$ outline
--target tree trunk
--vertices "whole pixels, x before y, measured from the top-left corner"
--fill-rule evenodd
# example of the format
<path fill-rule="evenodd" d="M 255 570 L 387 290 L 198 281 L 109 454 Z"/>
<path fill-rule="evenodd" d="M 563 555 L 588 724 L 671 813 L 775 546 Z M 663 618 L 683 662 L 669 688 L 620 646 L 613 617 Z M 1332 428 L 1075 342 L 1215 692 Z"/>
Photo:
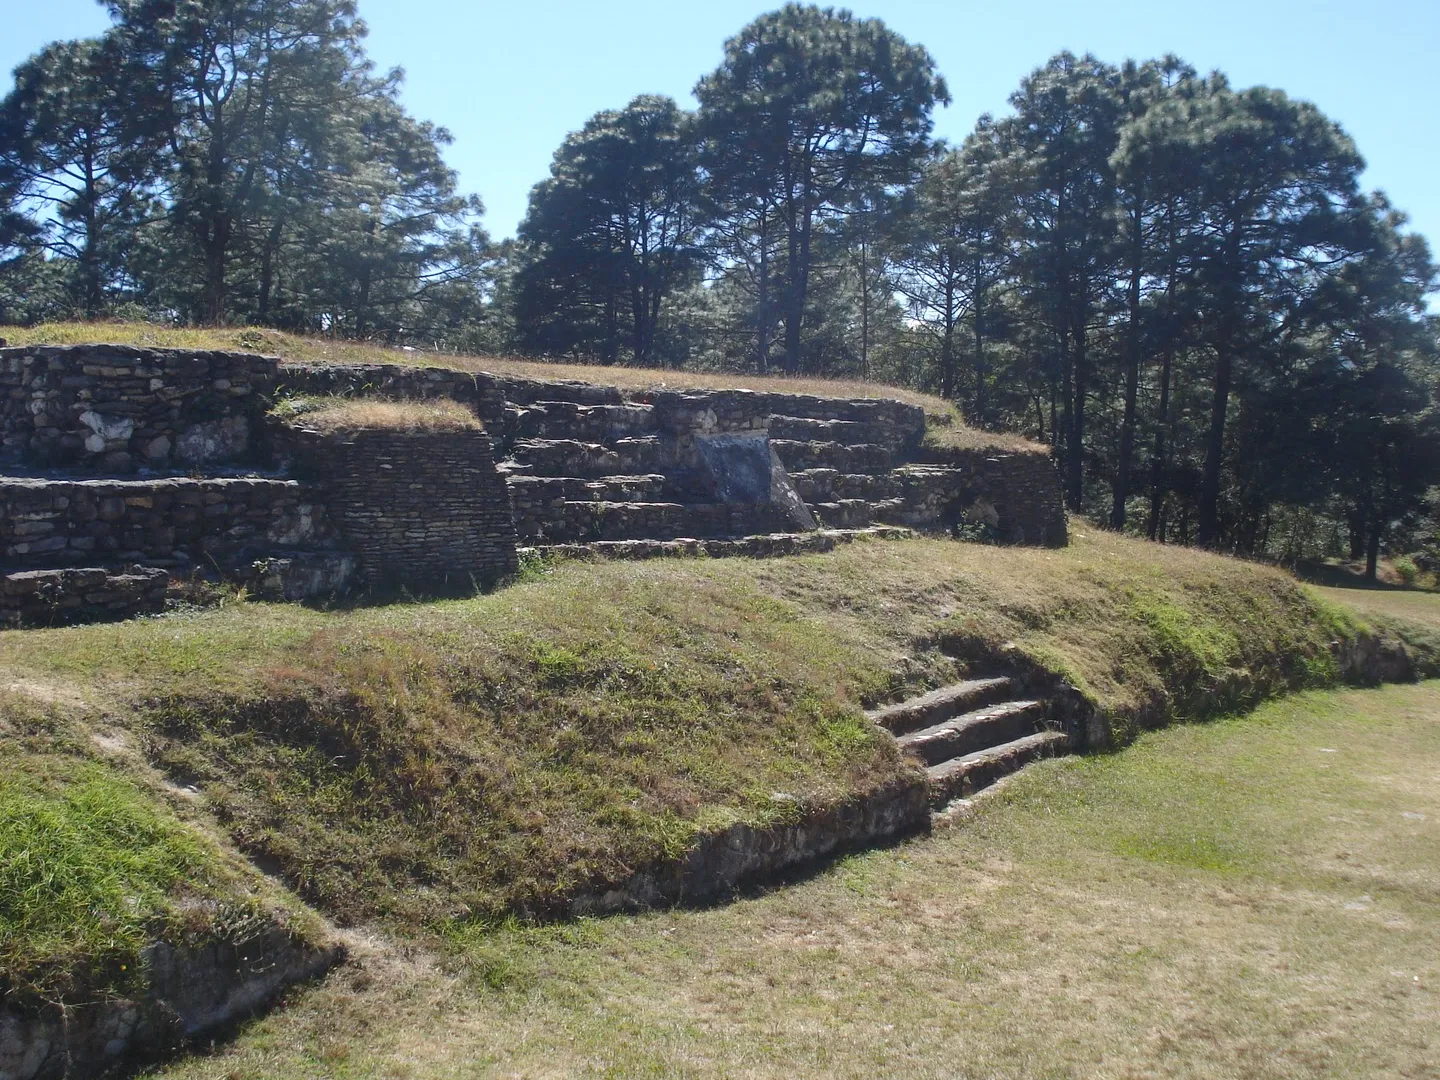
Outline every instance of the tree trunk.
<path fill-rule="evenodd" d="M 283 219 L 276 221 L 268 233 L 262 256 L 257 310 L 259 322 L 263 325 L 269 325 L 275 274 L 275 259 L 278 252 L 283 231 Z"/>
<path fill-rule="evenodd" d="M 756 342 L 756 368 L 761 375 L 767 374 L 769 369 L 770 328 L 769 227 L 769 214 L 763 211 L 759 223 L 760 248 L 756 298 L 756 309 L 758 320 Z"/>
<path fill-rule="evenodd" d="M 1111 527 L 1123 531 L 1126 521 L 1126 502 L 1129 492 L 1130 473 L 1134 447 L 1139 375 L 1141 363 L 1140 309 L 1143 250 L 1141 224 L 1137 210 L 1133 224 L 1136 238 L 1127 293 L 1128 316 L 1124 400 L 1121 435 L 1112 499 Z"/>
<path fill-rule="evenodd" d="M 808 274 L 810 254 L 810 210 L 808 206 L 801 211 L 798 226 L 798 237 L 793 237 L 789 245 L 790 263 L 788 269 L 787 308 L 785 322 L 785 369 L 787 374 L 794 375 L 800 372 L 804 312 L 808 287 Z"/>
<path fill-rule="evenodd" d="M 1197 509 L 1197 539 L 1200 546 L 1214 549 L 1220 543 L 1218 506 L 1220 482 L 1223 463 L 1224 437 L 1232 375 L 1232 355 L 1229 343 L 1225 342 L 1218 349 L 1209 428 L 1199 502 Z"/>
<path fill-rule="evenodd" d="M 1073 359 L 1073 404 L 1071 408 L 1071 429 L 1067 439 L 1068 444 L 1067 463 L 1067 501 L 1072 512 L 1078 512 L 1083 504 L 1085 410 L 1087 389 L 1086 350 L 1087 346 L 1082 329 L 1076 341 Z"/>
<path fill-rule="evenodd" d="M 99 230 L 96 209 L 99 200 L 98 181 L 96 177 L 92 150 L 88 138 L 84 155 L 85 188 L 83 212 L 85 224 L 85 240 L 80 255 L 80 264 L 82 291 L 82 302 L 87 318 L 95 318 L 100 312 L 103 301 L 102 287 L 98 262 Z"/>
<path fill-rule="evenodd" d="M 987 371 L 984 359 L 983 336 L 984 293 L 980 286 L 981 272 L 980 260 L 976 259 L 973 265 L 974 296 L 973 307 L 973 339 L 975 359 L 974 421 L 983 425 L 988 407 L 987 394 Z"/>
<path fill-rule="evenodd" d="M 862 371 L 865 378 L 869 379 L 869 341 L 870 329 L 868 255 L 866 239 L 862 233 L 860 244 L 860 294 L 862 327 L 861 348 Z"/>
<path fill-rule="evenodd" d="M 1364 556 L 1366 542 L 1366 515 L 1363 510 L 1357 507 L 1347 517 L 1349 557 L 1351 561 L 1357 561 Z"/>
<path fill-rule="evenodd" d="M 1147 535 L 1150 540 L 1164 542 L 1164 500 L 1166 491 L 1168 464 L 1166 460 L 1170 394 L 1178 331 L 1175 303 L 1178 276 L 1176 251 L 1177 237 L 1174 198 L 1167 202 L 1166 213 L 1168 260 L 1165 308 L 1164 341 L 1158 410 L 1151 467 L 1151 496 Z"/>
<path fill-rule="evenodd" d="M 952 275 L 947 277 L 945 287 L 944 326 L 940 362 L 941 396 L 947 400 L 954 399 L 956 388 L 954 342 L 954 281 Z"/>

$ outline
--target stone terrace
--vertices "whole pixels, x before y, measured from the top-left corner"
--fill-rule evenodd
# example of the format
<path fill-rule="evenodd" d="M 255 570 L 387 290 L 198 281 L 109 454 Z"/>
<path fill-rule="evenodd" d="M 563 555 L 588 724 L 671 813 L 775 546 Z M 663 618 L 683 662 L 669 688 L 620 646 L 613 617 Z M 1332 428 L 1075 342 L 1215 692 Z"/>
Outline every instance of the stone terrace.
<path fill-rule="evenodd" d="M 33 619 L 38 596 L 61 619 L 154 608 L 154 569 L 216 572 L 286 599 L 365 588 L 451 589 L 493 583 L 515 572 L 517 542 L 572 553 L 585 544 L 634 556 L 682 550 L 754 555 L 822 549 L 842 530 L 976 528 L 1004 542 L 1063 546 L 1067 528 L 1055 472 L 1042 452 L 936 449 L 925 444 L 926 418 L 920 407 L 889 399 L 847 399 L 742 390 L 646 390 L 398 365 L 296 365 L 242 353 L 82 345 L 0 348 L 0 465 L 13 475 L 0 477 L 0 593 L 11 596 L 9 621 Z M 471 408 L 484 424 L 484 433 L 368 431 L 326 440 L 276 420 L 268 411 L 279 397 L 296 394 L 409 399 L 450 398 Z M 819 527 L 830 539 L 812 544 L 736 542 L 746 537 L 805 534 Z"/>

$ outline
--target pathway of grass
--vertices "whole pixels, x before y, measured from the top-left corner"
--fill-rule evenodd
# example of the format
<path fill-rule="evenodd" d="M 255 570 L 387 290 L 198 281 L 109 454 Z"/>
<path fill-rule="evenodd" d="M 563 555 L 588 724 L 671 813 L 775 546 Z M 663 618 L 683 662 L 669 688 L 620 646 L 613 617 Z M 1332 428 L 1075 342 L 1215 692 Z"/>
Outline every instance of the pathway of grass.
<path fill-rule="evenodd" d="M 1440 682 L 1416 686 L 1293 697 L 1236 720 L 1151 733 L 1119 755 L 1049 762 L 1029 771 L 967 826 L 901 847 L 850 859 L 806 883 L 711 910 L 606 919 L 541 931 L 512 928 L 470 935 L 439 961 L 389 941 L 361 947 L 359 962 L 253 1028 L 215 1058 L 190 1060 L 158 1074 L 168 1078 L 573 1076 L 1239 1077 L 1440 1076 Z"/>
<path fill-rule="evenodd" d="M 1313 592 L 1332 602 L 1351 606 L 1367 618 L 1377 617 L 1403 620 L 1440 631 L 1440 593 L 1420 590 L 1414 590 L 1382 585 L 1368 588 L 1357 586 L 1336 587 L 1308 586 Z"/>

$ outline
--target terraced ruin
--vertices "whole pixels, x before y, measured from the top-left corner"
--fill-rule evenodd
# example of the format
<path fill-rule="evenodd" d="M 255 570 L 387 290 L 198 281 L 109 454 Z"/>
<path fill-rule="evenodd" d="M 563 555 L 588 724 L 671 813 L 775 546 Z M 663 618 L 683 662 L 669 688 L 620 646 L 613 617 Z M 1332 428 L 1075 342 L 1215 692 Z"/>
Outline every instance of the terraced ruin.
<path fill-rule="evenodd" d="M 296 600 L 367 590 L 455 591 L 492 585 L 517 570 L 516 545 L 563 553 L 640 557 L 678 552 L 757 555 L 826 549 L 861 532 L 898 536 L 893 530 L 967 531 L 1003 542 L 1061 546 L 1067 528 L 1054 472 L 1040 447 L 961 449 L 927 444 L 927 416 L 922 407 L 884 398 L 850 399 L 742 390 L 647 390 L 399 365 L 298 365 L 254 354 L 109 345 L 0 348 L 0 459 L 12 475 L 0 478 L 0 550 L 7 574 L 0 592 L 0 614 L 14 624 L 46 623 L 158 610 L 152 570 L 216 576 L 245 584 L 257 595 Z M 381 425 L 324 434 L 308 429 L 303 400 L 455 401 L 479 421 L 446 432 Z"/>
<path fill-rule="evenodd" d="M 0 850 L 42 854 L 0 861 L 0 912 L 17 930 L 1 963 L 0 1080 L 89 1071 L 208 1040 L 291 985 L 344 963 L 353 928 L 436 954 L 504 926 L 715 900 L 970 817 L 978 795 L 1035 760 L 1121 744 L 1146 727 L 1238 710 L 1287 689 L 1433 674 L 1440 653 L 1424 634 L 1367 625 L 1312 598 L 1280 571 L 1066 525 L 1053 468 L 1039 449 L 943 427 L 954 419 L 890 398 L 595 383 L 392 364 L 294 364 L 245 352 L 86 345 L 1 351 L 0 614 L 6 679 L 0 697 Z M 191 602 L 201 580 L 244 585 L 213 607 Z M 354 603 L 247 603 L 247 599 L 326 600 L 349 595 Z M 816 554 L 810 558 L 648 558 Z"/>

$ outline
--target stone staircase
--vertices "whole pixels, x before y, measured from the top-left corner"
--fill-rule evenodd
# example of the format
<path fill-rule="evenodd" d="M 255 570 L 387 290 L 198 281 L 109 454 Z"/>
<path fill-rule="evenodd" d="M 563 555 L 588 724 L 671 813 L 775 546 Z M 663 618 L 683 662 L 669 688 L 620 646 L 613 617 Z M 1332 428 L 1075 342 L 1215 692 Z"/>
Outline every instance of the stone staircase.
<path fill-rule="evenodd" d="M 499 468 L 507 475 L 520 543 L 544 546 L 688 538 L 717 539 L 794 531 L 791 517 L 774 504 L 728 502 L 715 494 L 695 442 L 695 407 L 685 402 L 595 401 L 586 386 L 571 396 L 567 384 L 552 384 L 556 400 L 538 396 L 507 405 L 503 427 L 506 455 Z M 798 447 L 829 460 L 857 455 L 865 465 L 887 466 L 893 456 L 890 447 L 876 443 L 850 446 L 835 439 L 880 439 L 887 428 L 880 417 L 859 421 L 826 421 L 764 416 L 764 401 L 740 401 L 756 415 L 729 418 L 722 430 L 764 435 L 767 422 L 788 422 L 786 433 L 817 441 L 774 442 L 775 447 Z M 824 522 L 833 527 L 867 528 L 874 522 L 867 506 L 857 501 L 847 508 L 829 507 Z"/>
<path fill-rule="evenodd" d="M 927 772 L 932 810 L 941 812 L 1024 767 L 1031 761 L 1068 752 L 1071 740 L 1052 720 L 1047 702 L 1018 696 L 1020 690 L 1009 676 L 965 680 L 868 713 L 869 719 L 894 735 L 902 750 L 918 760 Z"/>

